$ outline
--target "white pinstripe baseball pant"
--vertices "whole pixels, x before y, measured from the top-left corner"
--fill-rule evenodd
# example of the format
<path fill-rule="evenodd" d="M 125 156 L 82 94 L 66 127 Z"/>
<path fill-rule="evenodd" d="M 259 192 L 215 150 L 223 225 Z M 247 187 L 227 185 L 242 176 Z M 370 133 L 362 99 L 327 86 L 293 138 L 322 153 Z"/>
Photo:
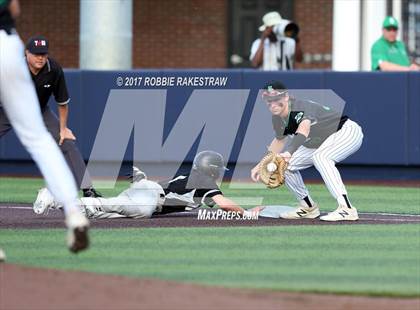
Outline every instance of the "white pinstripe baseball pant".
<path fill-rule="evenodd" d="M 335 165 L 357 151 L 361 146 L 363 139 L 363 135 L 361 127 L 355 122 L 350 120 L 346 121 L 341 129 L 327 138 L 317 149 L 311 149 L 303 146 L 299 147 L 292 157 L 288 165 L 288 169 L 285 174 L 285 182 L 290 191 L 300 200 L 310 195 L 304 183 L 301 175 L 299 171 L 314 166 L 318 170 L 332 196 L 341 204 L 345 205 L 345 201 L 343 195 L 348 195 L 339 172 Z"/>

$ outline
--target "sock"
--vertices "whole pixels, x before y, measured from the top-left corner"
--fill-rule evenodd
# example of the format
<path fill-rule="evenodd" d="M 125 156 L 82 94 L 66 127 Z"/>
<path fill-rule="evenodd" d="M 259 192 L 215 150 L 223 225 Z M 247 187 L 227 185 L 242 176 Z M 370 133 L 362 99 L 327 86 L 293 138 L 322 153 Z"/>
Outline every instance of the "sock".
<path fill-rule="evenodd" d="M 343 194 L 344 199 L 348 208 L 351 208 L 351 205 L 346 194 Z"/>
<path fill-rule="evenodd" d="M 303 199 L 310 208 L 313 207 L 313 206 L 309 197 L 310 196 L 305 196 Z"/>

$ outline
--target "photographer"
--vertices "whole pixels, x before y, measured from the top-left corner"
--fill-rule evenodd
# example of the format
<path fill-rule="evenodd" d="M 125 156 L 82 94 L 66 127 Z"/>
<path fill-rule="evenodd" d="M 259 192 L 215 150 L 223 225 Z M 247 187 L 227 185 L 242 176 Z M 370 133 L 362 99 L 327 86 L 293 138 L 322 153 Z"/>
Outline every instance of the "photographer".
<path fill-rule="evenodd" d="M 293 65 L 295 60 L 299 62 L 303 60 L 303 54 L 300 46 L 298 37 L 299 29 L 298 25 L 288 20 L 282 19 L 278 12 L 269 12 L 262 17 L 263 25 L 259 29 L 262 33 L 260 38 L 256 39 L 253 43 L 251 48 L 250 59 L 253 66 L 265 71 L 282 70 L 293 70 Z"/>

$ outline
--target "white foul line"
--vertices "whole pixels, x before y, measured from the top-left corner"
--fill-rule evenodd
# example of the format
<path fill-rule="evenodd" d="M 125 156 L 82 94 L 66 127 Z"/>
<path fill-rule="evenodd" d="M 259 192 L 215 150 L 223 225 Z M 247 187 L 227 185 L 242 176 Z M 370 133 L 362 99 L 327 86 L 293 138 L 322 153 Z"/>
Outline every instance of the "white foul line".
<path fill-rule="evenodd" d="M 373 213 L 369 212 L 367 213 L 363 213 L 359 212 L 359 214 L 368 215 L 376 215 L 389 216 L 393 216 L 410 217 L 420 217 L 420 214 L 407 214 L 391 213 Z"/>
<path fill-rule="evenodd" d="M 370 218 L 359 218 L 359 221 L 380 221 L 391 222 L 391 221 L 398 222 L 404 222 L 406 223 L 411 222 L 416 223 L 420 223 L 420 218 L 418 219 L 401 219 L 387 218 L 389 219 L 384 218 L 380 219 L 374 218 L 368 219 Z"/>
<path fill-rule="evenodd" d="M 32 207 L 16 206 L 4 206 L 0 205 L 0 209 L 17 209 L 32 210 Z"/>

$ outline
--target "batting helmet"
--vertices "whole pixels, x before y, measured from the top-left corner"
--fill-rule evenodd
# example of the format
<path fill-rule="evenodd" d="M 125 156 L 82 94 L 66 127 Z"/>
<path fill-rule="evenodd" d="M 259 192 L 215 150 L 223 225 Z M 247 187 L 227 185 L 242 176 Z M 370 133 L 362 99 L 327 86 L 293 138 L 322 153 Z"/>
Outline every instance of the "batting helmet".
<path fill-rule="evenodd" d="M 201 172 L 213 178 L 213 179 L 217 179 L 220 175 L 221 171 L 228 170 L 225 166 L 223 156 L 219 153 L 212 151 L 202 151 L 195 156 L 193 163 L 193 169 Z"/>

